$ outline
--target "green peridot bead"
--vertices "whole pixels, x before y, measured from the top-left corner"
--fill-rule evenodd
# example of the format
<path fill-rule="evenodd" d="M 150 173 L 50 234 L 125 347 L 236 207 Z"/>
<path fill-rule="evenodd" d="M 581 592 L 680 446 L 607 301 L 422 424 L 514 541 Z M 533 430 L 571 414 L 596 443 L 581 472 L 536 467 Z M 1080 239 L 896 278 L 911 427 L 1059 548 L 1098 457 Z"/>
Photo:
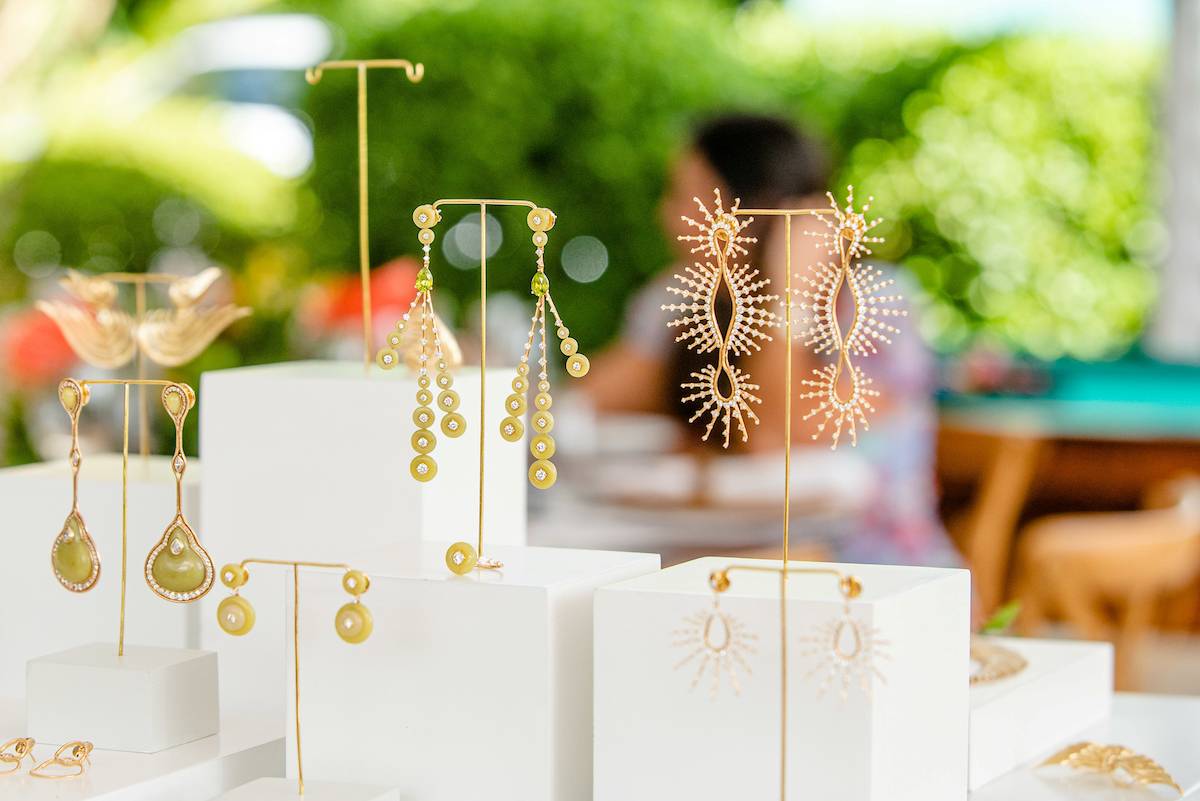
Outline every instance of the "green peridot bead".
<path fill-rule="evenodd" d="M 417 276 L 415 284 L 415 288 L 421 292 L 428 292 L 432 290 L 433 286 L 433 279 L 432 274 L 428 267 L 422 267 Z"/>
<path fill-rule="evenodd" d="M 534 276 L 531 282 L 531 292 L 536 296 L 541 297 L 547 294 L 549 290 L 549 278 L 543 273 L 538 271 Z"/>

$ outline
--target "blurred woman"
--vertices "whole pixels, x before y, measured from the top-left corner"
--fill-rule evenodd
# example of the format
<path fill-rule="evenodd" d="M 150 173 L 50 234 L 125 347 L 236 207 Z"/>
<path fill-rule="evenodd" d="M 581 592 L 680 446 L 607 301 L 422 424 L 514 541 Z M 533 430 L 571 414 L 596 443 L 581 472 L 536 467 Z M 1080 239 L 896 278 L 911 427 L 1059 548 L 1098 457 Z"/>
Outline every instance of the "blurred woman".
<path fill-rule="evenodd" d="M 933 466 L 935 412 L 932 401 L 935 368 L 910 315 L 895 342 L 863 363 L 880 394 L 870 428 L 853 450 L 844 439 L 836 461 L 864 463 L 865 481 L 856 480 L 854 522 L 834 546 L 837 558 L 848 561 L 918 564 L 954 564 L 958 559 L 937 518 Z M 785 120 L 769 116 L 734 115 L 716 118 L 700 126 L 674 162 L 660 207 L 663 230 L 677 245 L 679 263 L 692 263 L 696 258 L 678 236 L 695 232 L 680 218 L 701 216 L 695 199 L 712 208 L 713 190 L 719 188 L 727 209 L 738 198 L 743 208 L 826 208 L 829 175 L 824 151 Z M 665 290 L 680 267 L 672 265 L 655 278 L 632 300 L 619 341 L 595 359 L 586 387 L 600 413 L 666 413 L 686 425 L 697 407 L 683 404 L 679 385 L 714 356 L 699 354 L 674 341 L 677 331 L 666 326 L 674 315 L 660 307 L 675 300 Z M 750 439 L 744 446 L 736 435 L 728 452 L 778 453 L 784 434 L 785 365 L 777 343 L 735 360 L 760 385 L 757 426 L 750 425 Z M 744 259 L 772 279 L 767 293 L 783 295 L 786 243 L 781 218 L 758 218 L 747 233 L 759 239 Z M 793 444 L 812 443 L 816 419 L 802 419 L 812 405 L 800 397 L 800 381 L 826 362 L 796 341 L 793 351 Z M 817 217 L 793 217 L 793 270 L 800 274 L 825 255 L 810 235 L 827 229 Z M 718 427 L 702 447 L 708 454 L 722 452 Z M 683 442 L 700 443 L 701 422 L 693 424 Z M 717 308 L 718 320 L 726 320 L 731 311 L 723 294 Z M 782 339 L 782 329 L 771 329 L 774 340 Z"/>

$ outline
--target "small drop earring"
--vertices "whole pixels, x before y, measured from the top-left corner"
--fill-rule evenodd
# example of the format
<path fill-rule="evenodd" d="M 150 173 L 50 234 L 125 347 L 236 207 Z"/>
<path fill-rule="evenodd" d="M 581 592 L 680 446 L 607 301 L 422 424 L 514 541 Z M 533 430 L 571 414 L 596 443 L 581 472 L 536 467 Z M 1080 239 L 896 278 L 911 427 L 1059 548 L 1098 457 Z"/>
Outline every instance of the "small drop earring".
<path fill-rule="evenodd" d="M 233 636 L 244 636 L 253 629 L 256 618 L 255 611 L 251 603 L 240 595 L 240 588 L 248 582 L 249 574 L 244 566 L 230 563 L 224 566 L 221 571 L 221 581 L 225 586 L 234 591 L 232 595 L 222 600 L 217 609 L 217 621 L 222 630 Z"/>
<path fill-rule="evenodd" d="M 353 600 L 343 605 L 335 615 L 335 628 L 340 638 L 351 644 L 360 644 L 368 639 L 373 630 L 373 617 L 368 608 L 361 603 L 360 596 L 368 591 L 370 584 L 369 577 L 357 570 L 348 570 L 343 577 L 342 584 L 344 590 L 352 596 Z"/>
<path fill-rule="evenodd" d="M 71 779 L 82 775 L 90 763 L 90 755 L 94 748 L 92 742 L 74 741 L 59 747 L 51 758 L 40 763 L 30 770 L 30 775 L 37 778 L 50 779 Z M 50 772 L 56 768 L 70 769 L 75 772 L 63 773 Z"/>
<path fill-rule="evenodd" d="M 59 384 L 58 395 L 60 403 L 69 416 L 71 424 L 71 445 L 69 456 L 72 473 L 72 506 L 60 532 L 55 538 L 51 551 L 51 565 L 55 577 L 65 589 L 78 593 L 87 592 L 95 586 L 100 576 L 100 561 L 94 541 L 87 528 L 78 506 L 79 471 L 81 463 L 78 431 L 81 411 L 91 398 L 88 386 L 68 377 Z"/>

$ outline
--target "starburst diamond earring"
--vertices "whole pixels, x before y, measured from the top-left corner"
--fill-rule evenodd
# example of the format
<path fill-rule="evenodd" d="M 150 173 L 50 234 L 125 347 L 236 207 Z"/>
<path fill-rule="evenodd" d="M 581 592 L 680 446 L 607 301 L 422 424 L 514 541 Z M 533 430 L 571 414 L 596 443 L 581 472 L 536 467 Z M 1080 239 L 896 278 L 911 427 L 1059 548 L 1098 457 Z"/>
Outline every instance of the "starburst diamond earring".
<path fill-rule="evenodd" d="M 823 695 L 835 686 L 842 700 L 846 701 L 852 686 L 856 684 L 870 697 L 874 679 L 887 683 L 877 663 L 887 660 L 888 642 L 880 637 L 880 631 L 857 618 L 851 613 L 850 600 L 859 596 L 862 591 L 862 583 L 854 576 L 844 576 L 838 584 L 843 597 L 843 609 L 840 615 L 814 627 L 809 635 L 801 638 L 802 646 L 801 657 L 813 661 L 813 666 L 805 675 L 806 679 L 818 677 L 818 695 Z"/>
<path fill-rule="evenodd" d="M 404 346 L 404 334 L 410 323 L 419 323 L 419 353 L 417 363 L 417 406 L 411 418 L 418 429 L 411 436 L 411 444 L 416 454 L 410 464 L 410 473 L 417 481 L 428 482 L 436 476 L 437 464 L 432 455 L 438 439 L 432 430 L 435 419 L 434 397 L 431 387 L 434 382 L 439 390 L 435 406 L 443 415 L 440 428 L 443 434 L 451 438 L 461 436 L 466 430 L 466 420 L 457 410 L 461 402 L 458 393 L 452 389 L 454 380 L 449 370 L 448 354 L 444 351 L 437 318 L 434 312 L 432 297 L 434 282 L 430 266 L 431 245 L 435 239 L 434 226 L 441 221 L 440 211 L 426 203 L 413 212 L 413 219 L 419 230 L 418 239 L 423 249 L 423 263 L 415 282 L 416 294 L 408 310 L 396 324 L 396 330 L 388 334 L 387 343 L 377 354 L 376 363 L 385 370 L 393 369 L 402 362 L 400 351 Z M 436 378 L 430 379 L 430 361 L 436 370 Z M 420 317 L 413 321 L 414 310 Z"/>
<path fill-rule="evenodd" d="M 741 681 L 738 675 L 749 676 L 752 672 L 747 659 L 756 653 L 757 635 L 751 633 L 739 619 L 720 609 L 720 596 L 729 586 L 729 579 L 724 570 L 710 574 L 709 583 L 714 595 L 711 607 L 686 617 L 679 628 L 673 632 L 673 645 L 687 652 L 675 667 L 676 671 L 690 666 L 692 672 L 691 687 L 693 691 L 706 676 L 710 682 L 710 697 L 715 699 L 719 693 L 723 680 L 727 680 L 734 694 L 741 694 Z"/>
<path fill-rule="evenodd" d="M 746 245 L 758 241 L 741 233 L 754 218 L 739 218 L 736 214 L 740 201 L 736 200 L 728 212 L 724 208 L 719 190 L 714 190 L 715 203 L 711 212 L 698 198 L 694 198 L 704 218 L 702 222 L 686 217 L 682 218 L 700 233 L 678 237 L 680 241 L 696 243 L 690 252 L 702 254 L 703 258 L 673 277 L 683 285 L 668 287 L 668 291 L 681 297 L 684 302 L 662 306 L 663 310 L 680 314 L 667 325 L 684 328 L 675 341 L 687 343 L 687 348 L 701 354 L 717 352 L 717 362 L 690 374 L 693 381 L 682 384 L 682 389 L 691 392 L 683 397 L 683 403 L 701 403 L 689 422 L 710 414 L 702 439 L 706 441 L 718 419 L 722 419 L 725 447 L 729 447 L 732 424 L 735 420 L 742 442 L 748 441 L 747 419 L 756 425 L 759 421 L 751 406 L 762 402 L 754 393 L 760 386 L 749 381 L 749 375 L 732 364 L 733 357 L 761 350 L 760 341 L 772 339 L 764 330 L 779 324 L 777 315 L 765 307 L 779 300 L 779 296 L 760 293 L 771 282 L 748 264 L 738 264 L 737 257 L 748 255 Z M 723 286 L 733 303 L 728 321 L 718 320 L 717 302 Z"/>
<path fill-rule="evenodd" d="M 856 263 L 863 256 L 871 254 L 870 244 L 883 242 L 882 237 L 867 235 L 883 218 L 868 220 L 866 216 L 873 198 L 869 198 L 860 211 L 854 211 L 853 189 L 850 185 L 845 209 L 839 208 L 832 194 L 827 192 L 833 214 L 822 218 L 828 229 L 815 235 L 821 238 L 818 247 L 824 246 L 837 260 L 816 264 L 809 275 L 797 275 L 806 288 L 795 290 L 801 299 L 801 308 L 808 313 L 808 326 L 796 335 L 818 355 L 831 353 L 836 361 L 813 371 L 813 377 L 801 383 L 810 389 L 799 397 L 819 400 L 817 405 L 804 416 L 805 420 L 818 417 L 817 430 L 811 437 L 816 439 L 832 424 L 832 448 L 837 447 L 843 428 L 847 429 L 853 446 L 857 444 L 857 425 L 869 430 L 867 414 L 875 411 L 870 399 L 880 395 L 860 367 L 852 362 L 852 356 L 866 357 L 877 352 L 879 342 L 887 345 L 899 330 L 888 322 L 889 318 L 907 316 L 907 311 L 894 307 L 903 299 L 897 294 L 881 294 L 895 282 L 884 278 L 877 268 Z M 849 327 L 843 331 L 838 314 L 838 302 L 844 287 L 848 290 L 852 308 Z"/>

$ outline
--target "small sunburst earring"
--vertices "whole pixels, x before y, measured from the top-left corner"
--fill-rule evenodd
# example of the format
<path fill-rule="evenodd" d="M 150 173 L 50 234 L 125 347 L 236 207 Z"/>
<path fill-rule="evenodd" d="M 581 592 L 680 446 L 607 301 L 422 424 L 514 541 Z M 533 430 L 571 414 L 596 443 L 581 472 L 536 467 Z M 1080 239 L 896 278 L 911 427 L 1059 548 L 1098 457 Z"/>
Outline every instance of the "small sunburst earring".
<path fill-rule="evenodd" d="M 0 767 L 0 776 L 12 775 L 18 772 L 23 761 L 27 758 L 36 763 L 36 759 L 32 752 L 36 743 L 34 739 L 29 737 L 10 740 L 0 746 L 0 765 L 12 767 Z"/>
<path fill-rule="evenodd" d="M 221 571 L 221 582 L 234 593 L 221 601 L 217 610 L 217 621 L 222 630 L 233 636 L 244 636 L 253 629 L 256 619 L 255 611 L 251 603 L 240 595 L 240 590 L 248 581 L 250 575 L 243 565 L 232 563 L 224 566 Z"/>
<path fill-rule="evenodd" d="M 55 538 L 51 551 L 51 562 L 53 573 L 61 585 L 68 590 L 79 593 L 90 591 L 97 583 L 100 573 L 100 561 L 94 541 L 88 531 L 78 506 L 79 473 L 81 462 L 81 453 L 79 447 L 79 420 L 82 409 L 90 399 L 88 386 L 68 377 L 59 384 L 58 395 L 60 403 L 69 416 L 71 425 L 71 444 L 69 457 L 72 473 L 72 506 L 61 530 Z"/>
<path fill-rule="evenodd" d="M 875 679 L 887 683 L 878 663 L 888 660 L 888 642 L 881 638 L 879 630 L 856 617 L 851 610 L 850 601 L 862 593 L 862 582 L 854 576 L 843 576 L 838 583 L 842 595 L 843 607 L 840 615 L 816 626 L 800 641 L 804 647 L 800 654 L 801 658 L 811 660 L 814 664 L 805 676 L 806 679 L 818 677 L 818 695 L 823 695 L 835 686 L 843 702 L 848 698 L 851 687 L 856 684 L 870 697 Z"/>
<path fill-rule="evenodd" d="M 686 651 L 685 655 L 675 666 L 676 670 L 692 666 L 691 690 L 707 677 L 710 681 L 710 697 L 717 698 L 723 681 L 727 680 L 734 694 L 741 694 L 741 676 L 748 677 L 752 672 L 747 659 L 756 653 L 757 635 L 751 633 L 739 619 L 721 609 L 719 596 L 729 588 L 730 582 L 726 571 L 714 571 L 709 578 L 709 585 L 713 592 L 711 607 L 688 616 L 673 633 L 673 646 Z"/>
<path fill-rule="evenodd" d="M 732 363 L 733 358 L 761 349 L 760 341 L 772 339 L 764 330 L 779 325 L 778 316 L 766 307 L 778 301 L 778 295 L 761 294 L 770 281 L 748 264 L 738 264 L 737 257 L 748 255 L 746 245 L 758 241 L 742 233 L 754 219 L 737 217 L 738 199 L 727 212 L 723 207 L 720 190 L 714 190 L 715 203 L 711 212 L 698 198 L 694 199 L 703 215 L 703 222 L 684 217 L 684 221 L 700 233 L 678 237 L 680 241 L 696 243 L 691 252 L 703 258 L 673 277 L 683 285 L 668 287 L 668 291 L 682 298 L 684 302 L 662 306 L 662 310 L 676 312 L 679 316 L 667 325 L 684 329 L 675 339 L 700 354 L 717 353 L 716 364 L 706 364 L 701 371 L 691 373 L 692 382 L 683 383 L 684 403 L 698 402 L 700 406 L 688 422 L 693 422 L 710 414 L 702 439 L 706 441 L 718 419 L 723 422 L 725 447 L 729 447 L 732 424 L 735 420 L 743 442 L 748 441 L 747 420 L 757 425 L 758 419 L 751 405 L 762 401 L 754 394 L 760 387 L 748 380 L 750 376 Z M 717 304 L 723 285 L 732 302 L 729 321 L 718 320 Z"/>
<path fill-rule="evenodd" d="M 176 484 L 176 502 L 175 515 L 145 560 L 144 572 L 146 581 L 151 590 L 166 600 L 183 603 L 195 601 L 207 594 L 214 583 L 215 573 L 212 560 L 183 514 L 182 501 L 182 482 L 187 463 L 183 447 L 183 428 L 188 413 L 195 404 L 195 395 L 190 386 L 174 383 L 164 386 L 160 401 L 175 425 L 175 446 L 171 466 Z"/>
<path fill-rule="evenodd" d="M 461 403 L 458 393 L 452 389 L 454 381 L 450 372 L 448 355 L 444 350 L 432 300 L 434 282 L 430 266 L 431 245 L 435 239 L 434 227 L 441 221 L 440 211 L 427 203 L 414 210 L 413 219 L 419 230 L 418 238 L 423 250 L 423 263 L 415 281 L 416 294 L 409 307 L 387 338 L 387 345 L 378 352 L 376 362 L 384 370 L 393 369 L 401 363 L 405 332 L 409 325 L 419 323 L 418 388 L 416 395 L 417 406 L 411 418 L 418 429 L 411 436 L 411 444 L 416 454 L 410 465 L 410 473 L 416 481 L 427 482 L 436 476 L 437 464 L 432 455 L 438 439 L 431 429 L 436 419 L 432 383 L 437 385 L 436 408 L 442 412 L 441 432 L 452 439 L 461 436 L 466 430 L 466 419 L 456 411 Z M 437 375 L 431 380 L 429 367 L 431 360 Z"/>
<path fill-rule="evenodd" d="M 335 627 L 338 635 L 346 642 L 352 644 L 359 644 L 368 639 L 373 630 L 373 617 L 370 611 L 361 601 L 361 596 L 367 592 L 370 586 L 370 579 L 359 570 L 349 570 L 343 576 L 342 585 L 344 590 L 352 596 L 353 600 L 340 607 L 335 617 Z"/>
<path fill-rule="evenodd" d="M 526 394 L 529 388 L 530 361 L 535 341 L 539 345 L 537 390 L 533 402 L 535 410 L 531 418 L 531 424 L 534 435 L 529 445 L 534 460 L 529 469 L 529 481 L 537 489 L 547 489 L 555 483 L 558 474 L 551 460 L 557 448 L 551 433 L 554 425 L 548 368 L 546 322 L 547 307 L 555 319 L 560 352 L 567 357 L 566 370 L 572 377 L 581 378 L 590 370 L 590 363 L 561 319 L 550 292 L 550 283 L 544 267 L 544 248 L 548 241 L 547 232 L 553 228 L 557 218 L 550 209 L 536 207 L 527 215 L 527 223 L 533 232 L 532 239 L 536 249 L 536 272 L 531 281 L 531 292 L 537 299 L 530 329 L 512 386 L 513 391 L 505 400 L 505 416 L 500 423 L 500 434 L 508 442 L 519 442 L 524 432 L 522 418 L 526 411 Z"/>
<path fill-rule="evenodd" d="M 90 755 L 94 748 L 92 742 L 74 741 L 59 747 L 51 758 L 40 763 L 30 770 L 30 775 L 37 778 L 50 779 L 71 779 L 82 775 L 90 763 Z M 54 772 L 59 768 L 74 772 Z"/>
<path fill-rule="evenodd" d="M 895 307 L 903 298 L 897 294 L 883 294 L 895 284 L 874 267 L 857 264 L 860 257 L 871 254 L 870 244 L 883 242 L 883 237 L 867 235 L 883 218 L 869 220 L 866 216 L 873 198 L 869 198 L 860 211 L 854 209 L 853 187 L 849 186 L 846 208 L 839 208 L 831 192 L 827 194 L 833 214 L 821 217 L 828 229 L 815 235 L 836 260 L 815 265 L 811 275 L 796 276 L 808 287 L 796 291 L 801 298 L 800 307 L 808 313 L 808 327 L 797 334 L 817 355 L 828 354 L 835 356 L 835 362 L 813 372 L 813 377 L 802 382 L 808 389 L 800 397 L 818 400 L 818 404 L 804 416 L 805 420 L 818 417 L 817 430 L 811 437 L 815 440 L 832 424 L 832 447 L 836 448 L 844 427 L 848 430 L 852 445 L 857 445 L 857 425 L 869 430 L 868 414 L 875 410 L 870 400 L 881 393 L 871 387 L 872 382 L 851 359 L 856 356 L 866 357 L 877 352 L 879 343 L 890 344 L 891 336 L 900 332 L 887 319 L 906 316 L 907 311 Z M 840 325 L 837 306 L 843 288 L 847 288 L 853 307 L 849 327 L 843 331 Z M 850 386 L 842 388 L 843 379 Z"/>

